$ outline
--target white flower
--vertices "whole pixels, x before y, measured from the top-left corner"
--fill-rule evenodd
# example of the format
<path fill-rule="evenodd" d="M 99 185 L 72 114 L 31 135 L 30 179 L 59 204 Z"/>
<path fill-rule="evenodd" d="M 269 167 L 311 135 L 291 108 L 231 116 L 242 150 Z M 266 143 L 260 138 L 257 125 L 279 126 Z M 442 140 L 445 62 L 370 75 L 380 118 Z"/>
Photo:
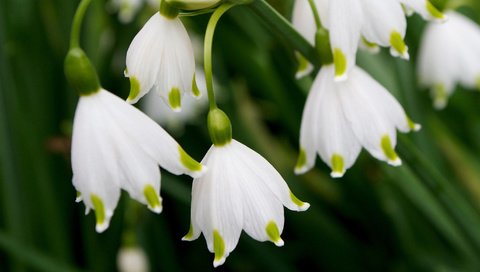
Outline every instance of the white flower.
<path fill-rule="evenodd" d="M 190 92 L 195 96 L 200 95 L 196 91 L 194 78 L 195 68 L 195 63 L 192 45 L 186 29 L 178 17 L 174 18 L 168 18 L 156 12 L 149 20 L 136 36 L 133 40 L 127 52 L 126 65 L 126 76 L 130 78 L 131 90 L 127 101 L 131 103 L 135 103 L 143 96 L 153 88 L 174 111 L 180 111 L 181 107 L 181 97 L 186 91 Z"/>
<path fill-rule="evenodd" d="M 212 146 L 201 162 L 210 169 L 204 176 L 193 180 L 191 220 L 190 232 L 182 239 L 190 241 L 197 239 L 202 232 L 204 236 L 210 252 L 215 253 L 214 263 L 215 267 L 223 264 L 228 255 L 237 245 L 242 229 L 250 236 L 259 241 L 270 241 L 281 247 L 284 243 L 280 236 L 283 229 L 284 222 L 283 205 L 291 210 L 300 211 L 306 210 L 310 205 L 297 199 L 292 193 L 279 173 L 259 154 L 235 140 L 231 140 L 223 146 Z"/>
<path fill-rule="evenodd" d="M 407 116 L 401 106 L 387 90 L 357 66 L 353 68 L 348 80 L 340 82 L 333 81 L 334 67 L 332 65 L 322 67 L 313 84 L 304 109 L 300 135 L 300 145 L 301 151 L 295 171 L 298 174 L 304 173 L 313 167 L 315 163 L 316 153 L 320 155 L 321 159 L 331 167 L 331 177 L 341 177 L 347 169 L 351 167 L 360 153 L 362 146 L 373 156 L 380 160 L 387 161 L 390 165 L 397 166 L 401 164 L 401 160 L 394 150 L 396 143 L 396 129 L 405 132 L 420 129 L 420 126 L 412 122 Z"/>
<path fill-rule="evenodd" d="M 408 48 L 403 40 L 405 35 L 407 25 L 403 5 L 418 12 L 428 18 L 443 20 L 444 17 L 428 0 L 335 0 L 315 0 L 323 26 L 330 31 L 330 38 L 335 67 L 335 78 L 340 81 L 346 79 L 349 72 L 355 65 L 357 49 L 361 40 L 364 46 L 371 48 L 375 51 L 377 45 L 385 47 L 390 47 L 390 51 L 393 56 L 399 56 L 405 59 L 409 59 Z M 314 39 L 316 30 L 312 12 L 307 12 L 307 0 L 296 0 L 293 23 L 311 43 Z"/>
<path fill-rule="evenodd" d="M 206 86 L 204 74 L 202 70 L 198 69 L 196 75 L 197 82 L 199 87 L 200 99 L 194 98 L 190 96 L 185 96 L 182 100 L 182 112 L 177 112 L 171 111 L 169 107 L 162 102 L 160 97 L 152 93 L 147 94 L 141 103 L 142 108 L 147 115 L 164 127 L 179 131 L 183 130 L 186 124 L 194 121 L 196 117 L 208 107 L 208 100 L 206 95 L 203 95 L 207 92 L 202 87 Z"/>
<path fill-rule="evenodd" d="M 117 263 L 118 271 L 123 272 L 146 272 L 150 271 L 149 267 L 148 258 L 144 250 L 138 247 L 126 247 L 119 250 L 117 257 Z"/>
<path fill-rule="evenodd" d="M 442 24 L 429 24 L 423 36 L 419 52 L 418 73 L 421 84 L 425 87 L 430 87 L 435 107 L 440 110 L 446 106 L 448 98 L 452 93 L 458 83 L 472 89 L 480 89 L 480 27 L 475 23 L 461 14 L 454 12 L 448 12 L 449 20 Z"/>
<path fill-rule="evenodd" d="M 94 209 L 97 219 L 96 231 L 101 232 L 108 227 L 110 219 L 117 204 L 120 194 L 120 189 L 126 190 L 132 198 L 148 206 L 153 212 L 160 213 L 162 208 L 161 199 L 159 195 L 160 187 L 160 173 L 158 165 L 174 174 L 188 174 L 197 178 L 203 171 L 202 165 L 195 161 L 183 151 L 179 144 L 158 125 L 137 109 L 104 89 L 95 93 L 80 97 L 75 114 L 72 141 L 72 155 L 73 183 L 79 194 L 77 201 L 83 200 L 88 210 Z"/>
<path fill-rule="evenodd" d="M 140 0 L 111 0 L 108 4 L 111 9 L 115 12 L 118 12 L 118 16 L 120 21 L 123 23 L 130 23 L 141 7 L 144 1 Z"/>

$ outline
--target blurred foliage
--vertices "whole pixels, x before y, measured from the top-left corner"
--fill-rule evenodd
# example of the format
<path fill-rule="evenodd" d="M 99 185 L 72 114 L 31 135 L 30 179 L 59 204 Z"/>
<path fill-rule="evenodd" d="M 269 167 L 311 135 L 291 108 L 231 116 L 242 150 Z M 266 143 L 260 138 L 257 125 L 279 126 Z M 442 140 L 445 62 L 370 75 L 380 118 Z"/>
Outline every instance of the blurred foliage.
<path fill-rule="evenodd" d="M 401 136 L 397 148 L 404 162 L 401 168 L 392 168 L 363 152 L 356 164 L 342 180 L 330 180 L 328 168 L 319 159 L 316 169 L 303 176 L 294 176 L 292 171 L 297 156 L 298 136 L 303 105 L 312 79 L 294 80 L 296 64 L 291 43 L 268 26 L 248 7 L 237 7 L 227 14 L 219 24 L 214 43 L 214 73 L 222 91 L 222 107 L 231 117 L 235 137 L 265 156 L 281 173 L 298 196 L 313 206 L 305 213 L 285 212 L 284 248 L 277 248 L 270 243 L 259 243 L 243 234 L 238 246 L 221 269 L 231 271 L 480 271 L 480 94 L 459 89 L 453 96 L 447 109 L 439 112 L 433 110 L 427 93 L 418 90 L 415 75 L 415 55 L 425 22 L 417 16 L 410 18 L 407 38 L 413 61 L 407 62 L 390 57 L 386 50 L 375 56 L 360 52 L 358 63 L 392 91 L 415 121 L 424 125 L 421 132 Z M 143 207 L 136 207 L 124 193 L 108 230 L 103 234 L 94 233 L 94 215 L 84 216 L 84 206 L 74 202 L 76 192 L 71 184 L 71 169 L 69 160 L 70 130 L 77 97 L 66 84 L 63 74 L 63 58 L 68 47 L 69 28 L 77 0 L 1 0 L 0 9 L 0 271 L 115 271 L 117 253 L 127 233 L 134 233 L 137 241 L 147 251 L 153 271 L 212 271 L 212 255 L 208 252 L 204 239 L 189 243 L 179 241 L 188 230 L 191 180 L 185 176 L 177 177 L 163 171 L 162 193 L 165 207 L 160 217 Z M 131 40 L 153 10 L 145 8 L 133 23 L 125 25 L 119 23 L 115 14 L 106 13 L 106 2 L 96 0 L 88 13 L 83 33 L 82 43 L 98 69 L 104 87 L 125 98 L 128 92 L 128 82 L 123 76 L 125 54 Z M 198 125 L 189 125 L 182 135 L 173 134 L 196 159 L 201 159 L 210 145 L 204 115 Z M 209 15 L 184 19 L 192 31 L 202 35 Z M 293 0 L 269 1 L 278 11 L 288 18 Z M 462 9 L 479 22 L 480 6 Z"/>

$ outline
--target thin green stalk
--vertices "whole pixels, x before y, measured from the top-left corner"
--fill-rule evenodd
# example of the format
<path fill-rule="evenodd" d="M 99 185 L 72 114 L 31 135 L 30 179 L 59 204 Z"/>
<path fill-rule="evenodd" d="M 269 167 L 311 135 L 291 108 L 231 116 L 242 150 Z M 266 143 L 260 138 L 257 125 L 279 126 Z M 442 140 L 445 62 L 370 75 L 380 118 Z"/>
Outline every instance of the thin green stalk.
<path fill-rule="evenodd" d="M 317 29 L 322 29 L 323 27 L 318 11 L 316 4 L 314 0 L 308 0 L 313 14 L 314 16 L 315 21 Z"/>
<path fill-rule="evenodd" d="M 79 41 L 81 29 L 81 26 L 83 21 L 84 15 L 91 1 L 92 0 L 82 0 L 79 5 L 74 16 L 74 19 L 72 24 L 70 40 L 70 49 L 79 47 Z"/>
<path fill-rule="evenodd" d="M 231 8 L 236 5 L 228 2 L 218 7 L 212 15 L 208 23 L 206 32 L 205 36 L 204 47 L 204 66 L 206 83 L 209 102 L 210 110 L 216 109 L 217 107 L 213 86 L 212 58 L 212 50 L 214 33 L 218 22 L 222 15 L 226 12 Z"/>
<path fill-rule="evenodd" d="M 257 0 L 248 5 L 249 9 L 250 8 L 272 29 L 278 33 L 280 37 L 287 40 L 295 49 L 311 62 L 314 66 L 319 67 L 320 65 L 320 59 L 316 49 L 300 34 L 294 29 L 290 22 L 289 22 L 271 6 L 264 0 Z"/>

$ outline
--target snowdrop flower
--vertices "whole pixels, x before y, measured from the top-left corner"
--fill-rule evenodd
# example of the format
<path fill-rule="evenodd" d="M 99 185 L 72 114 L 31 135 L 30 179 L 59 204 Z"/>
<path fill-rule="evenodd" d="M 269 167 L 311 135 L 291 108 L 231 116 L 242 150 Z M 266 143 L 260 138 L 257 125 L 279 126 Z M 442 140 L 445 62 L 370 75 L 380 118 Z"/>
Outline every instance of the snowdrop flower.
<path fill-rule="evenodd" d="M 345 80 L 355 65 L 357 48 L 362 40 L 363 45 L 375 51 L 377 46 L 390 47 L 391 55 L 409 59 L 408 48 L 404 40 L 407 25 L 403 6 L 415 10 L 426 18 L 431 19 L 443 20 L 444 16 L 428 0 L 333 0 L 315 0 L 320 18 L 324 27 L 329 30 L 332 52 L 334 59 L 335 71 L 334 76 L 337 81 Z M 294 9 L 293 23 L 311 43 L 314 39 L 316 30 L 312 12 L 307 12 L 307 0 L 297 0 Z"/>
<path fill-rule="evenodd" d="M 120 249 L 120 250 L 117 256 L 117 263 L 118 271 L 123 272 L 146 272 L 150 271 L 149 267 L 148 258 L 144 250 L 138 247 L 124 247 Z"/>
<path fill-rule="evenodd" d="M 143 1 L 141 0 L 112 0 L 109 2 L 109 6 L 114 12 L 118 12 L 118 16 L 120 21 L 123 23 L 130 23 L 141 7 Z"/>
<path fill-rule="evenodd" d="M 332 80 L 336 69 L 331 65 L 322 67 L 313 84 L 304 109 L 300 134 L 300 155 L 295 171 L 298 175 L 304 173 L 314 166 L 317 152 L 323 161 L 332 169 L 331 176 L 336 178 L 343 176 L 346 170 L 352 166 L 363 147 L 373 156 L 394 166 L 400 166 L 402 162 L 394 150 L 396 143 L 396 129 L 405 132 L 420 130 L 420 126 L 412 122 L 407 116 L 401 106 L 387 90 L 358 67 L 353 67 L 348 80 L 340 82 Z"/>
<path fill-rule="evenodd" d="M 130 103 L 135 103 L 148 92 L 152 89 L 156 91 L 171 108 L 173 111 L 181 111 L 181 97 L 186 91 L 190 92 L 195 96 L 199 96 L 194 78 L 195 68 L 195 63 L 193 50 L 189 36 L 184 26 L 176 14 L 165 14 L 160 12 L 154 14 L 135 37 L 127 51 L 126 64 L 127 68 L 125 74 L 130 79 L 131 87 L 130 95 L 127 100 Z"/>
<path fill-rule="evenodd" d="M 458 82 L 471 90 L 475 88 L 480 89 L 480 27 L 475 23 L 466 17 L 456 12 L 448 12 L 449 20 L 443 24 L 429 24 L 423 36 L 419 52 L 418 75 L 421 84 L 425 87 L 431 88 L 431 94 L 434 101 L 435 108 L 442 109 L 447 105 L 448 97 L 452 94 Z"/>
<path fill-rule="evenodd" d="M 304 211 L 309 208 L 309 204 L 301 201 L 294 196 L 283 179 L 273 166 L 257 153 L 244 145 L 232 139 L 230 123 L 227 116 L 219 110 L 215 109 L 209 113 L 209 130 L 214 144 L 207 153 L 201 163 L 210 169 L 205 175 L 193 180 L 191 219 L 191 224 L 189 232 L 183 239 L 189 241 L 197 239 L 202 232 L 206 240 L 209 251 L 215 254 L 213 265 L 216 267 L 224 263 L 229 254 L 237 245 L 242 229 L 250 236 L 259 241 L 270 241 L 279 246 L 285 244 L 281 238 L 284 222 L 283 206 L 296 211 Z"/>

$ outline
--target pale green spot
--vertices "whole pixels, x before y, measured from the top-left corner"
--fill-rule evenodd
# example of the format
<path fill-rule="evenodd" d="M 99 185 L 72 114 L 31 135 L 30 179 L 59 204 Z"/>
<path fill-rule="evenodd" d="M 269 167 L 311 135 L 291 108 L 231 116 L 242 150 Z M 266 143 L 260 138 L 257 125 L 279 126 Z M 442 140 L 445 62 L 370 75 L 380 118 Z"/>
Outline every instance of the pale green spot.
<path fill-rule="evenodd" d="M 146 185 L 144 188 L 144 195 L 147 201 L 149 208 L 153 210 L 161 210 L 162 205 L 161 204 L 161 200 L 157 193 L 152 185 Z"/>
<path fill-rule="evenodd" d="M 174 110 L 177 110 L 181 108 L 181 94 L 179 89 L 175 87 L 170 90 L 168 97 L 170 107 Z"/>
<path fill-rule="evenodd" d="M 105 222 L 106 217 L 104 205 L 101 199 L 97 195 L 93 194 L 92 193 L 90 197 L 93 206 L 96 218 L 96 224 L 99 225 L 103 225 Z"/>
<path fill-rule="evenodd" d="M 429 13 L 433 18 L 440 19 L 444 19 L 444 14 L 440 11 L 429 1 L 427 1 L 426 4 L 426 8 Z"/>
<path fill-rule="evenodd" d="M 195 97 L 200 97 L 201 95 L 200 89 L 198 87 L 196 80 L 196 76 L 194 73 L 192 80 L 192 92 Z"/>
<path fill-rule="evenodd" d="M 280 236 L 280 233 L 276 223 L 273 220 L 269 222 L 266 227 L 266 232 L 270 240 L 276 244 L 283 244 L 283 242 Z"/>
<path fill-rule="evenodd" d="M 434 107 L 437 109 L 442 109 L 446 107 L 448 99 L 448 94 L 445 85 L 441 83 L 439 83 L 434 85 L 431 91 L 432 91 L 432 97 L 434 101 Z"/>
<path fill-rule="evenodd" d="M 129 76 L 130 86 L 130 92 L 128 98 L 129 101 L 135 100 L 138 96 L 140 93 L 140 83 L 136 77 L 132 76 L 130 78 Z"/>
<path fill-rule="evenodd" d="M 293 192 L 290 191 L 289 194 L 290 192 L 290 198 L 294 204 L 298 206 L 299 207 L 303 207 L 301 206 L 305 205 L 305 202 L 302 201 L 297 198 L 293 193 Z"/>
<path fill-rule="evenodd" d="M 409 129 L 413 131 L 417 131 L 421 129 L 421 126 L 418 124 L 417 124 L 411 120 L 407 115 L 406 117 Z"/>
<path fill-rule="evenodd" d="M 399 53 L 403 56 L 404 55 L 406 55 L 408 49 L 401 35 L 398 31 L 392 31 L 390 37 L 390 43 L 393 48 Z"/>
<path fill-rule="evenodd" d="M 183 166 L 184 166 L 189 170 L 193 172 L 197 172 L 202 170 L 202 164 L 201 164 L 195 160 L 189 155 L 185 152 L 181 146 L 178 146 L 178 150 L 180 155 L 180 160 Z"/>
<path fill-rule="evenodd" d="M 336 48 L 335 48 L 333 53 L 334 59 L 335 72 L 335 76 L 338 77 L 343 75 L 346 73 L 347 65 L 347 60 L 345 55 L 340 49 Z"/>
<path fill-rule="evenodd" d="M 389 161 L 393 162 L 398 160 L 399 159 L 397 154 L 393 148 L 392 145 L 390 138 L 388 135 L 386 135 L 382 137 L 381 142 L 381 147 L 385 155 L 388 159 Z"/>
<path fill-rule="evenodd" d="M 342 174 L 345 172 L 344 167 L 344 160 L 342 156 L 338 154 L 333 154 L 331 159 L 332 171 L 333 173 L 338 174 Z"/>
<path fill-rule="evenodd" d="M 367 47 L 371 49 L 377 49 L 378 47 L 378 45 L 374 43 L 369 41 L 363 37 L 361 38 L 363 43 L 366 47 Z"/>
<path fill-rule="evenodd" d="M 213 233 L 214 255 L 215 253 L 214 261 L 218 262 L 219 261 L 224 257 L 225 251 L 225 244 L 223 239 L 218 230 L 214 230 Z"/>
<path fill-rule="evenodd" d="M 307 59 L 302 55 L 298 53 L 295 54 L 298 62 L 298 68 L 297 73 L 301 73 L 307 71 L 307 70 L 309 67 L 309 63 Z"/>
<path fill-rule="evenodd" d="M 82 194 L 81 196 L 81 192 L 77 191 L 76 194 L 76 198 L 81 198 Z"/>
<path fill-rule="evenodd" d="M 299 154 L 295 168 L 297 169 L 301 169 L 306 165 L 307 161 L 307 156 L 305 151 L 302 147 L 300 150 L 300 154 Z"/>
<path fill-rule="evenodd" d="M 194 232 L 193 225 L 190 223 L 189 231 L 188 232 L 182 239 L 185 240 L 191 240 L 193 238 Z"/>

